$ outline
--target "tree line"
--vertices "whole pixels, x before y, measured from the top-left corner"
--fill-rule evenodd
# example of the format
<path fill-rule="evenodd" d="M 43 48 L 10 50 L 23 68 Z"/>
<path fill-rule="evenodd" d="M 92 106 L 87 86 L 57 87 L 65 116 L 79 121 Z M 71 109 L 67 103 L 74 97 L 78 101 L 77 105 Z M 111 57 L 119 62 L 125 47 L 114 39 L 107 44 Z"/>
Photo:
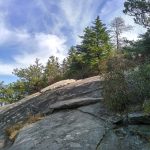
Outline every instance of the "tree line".
<path fill-rule="evenodd" d="M 120 17 L 117 17 L 112 20 L 110 24 L 110 28 L 106 27 L 106 25 L 101 21 L 99 16 L 93 21 L 92 25 L 85 28 L 82 35 L 80 36 L 81 40 L 81 43 L 77 45 L 71 47 L 68 52 L 68 57 L 60 64 L 57 57 L 51 56 L 47 61 L 46 65 L 42 65 L 39 59 L 36 59 L 34 64 L 26 68 L 18 68 L 14 69 L 13 74 L 18 77 L 18 81 L 5 85 L 2 81 L 0 84 L 0 101 L 6 101 L 10 103 L 17 101 L 30 94 L 34 93 L 47 86 L 53 83 L 61 80 L 70 78 L 79 79 L 101 74 L 102 76 L 107 74 L 111 69 L 115 70 L 113 63 L 121 63 L 116 61 L 112 61 L 115 57 L 115 59 L 119 57 L 122 60 L 126 59 L 135 63 L 137 66 L 143 64 L 148 60 L 150 52 L 149 53 L 150 45 L 150 20 L 149 11 L 150 5 L 149 1 L 145 0 L 127 0 L 124 4 L 124 8 L 123 12 L 134 17 L 134 22 L 148 29 L 146 33 L 142 35 L 140 35 L 140 39 L 136 41 L 129 41 L 122 37 L 122 33 L 127 31 L 132 30 L 132 26 L 126 24 L 124 20 Z"/>

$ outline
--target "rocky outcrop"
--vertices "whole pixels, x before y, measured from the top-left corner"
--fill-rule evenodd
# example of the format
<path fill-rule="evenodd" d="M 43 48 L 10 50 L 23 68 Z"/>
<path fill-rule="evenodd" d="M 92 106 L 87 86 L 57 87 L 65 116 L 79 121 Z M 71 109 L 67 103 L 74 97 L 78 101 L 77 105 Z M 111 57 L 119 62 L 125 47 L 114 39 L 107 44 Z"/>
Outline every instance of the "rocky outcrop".
<path fill-rule="evenodd" d="M 94 116 L 84 113 L 80 112 L 77 108 L 76 110 L 58 112 L 54 114 L 47 117 L 43 120 L 42 121 L 27 127 L 23 129 L 13 145 L 9 150 L 25 149 L 48 150 L 52 149 L 53 150 L 63 150 L 79 149 L 84 150 L 82 149 L 88 150 L 95 149 L 97 144 L 102 137 L 105 132 L 104 121 L 99 120 L 94 117 Z"/>
<path fill-rule="evenodd" d="M 102 86 L 99 76 L 94 77 L 81 80 L 71 80 L 71 82 L 67 82 L 63 81 L 55 84 L 44 89 L 39 92 L 24 99 L 17 103 L 6 106 L 5 109 L 1 109 L 0 112 L 1 123 L 0 124 L 0 143 L 1 149 L 8 150 L 97 150 L 150 150 L 150 128 L 149 126 L 150 122 L 149 120 L 150 116 L 146 115 L 142 113 L 134 113 L 130 114 L 126 117 L 114 114 L 112 112 L 108 111 L 103 102 L 103 99 L 101 94 Z M 28 116 L 30 114 L 34 115 L 39 113 L 45 116 L 42 120 L 35 123 L 28 125 L 21 129 L 15 140 L 13 144 L 7 144 L 8 142 L 5 135 L 5 128 L 10 126 L 20 121 L 25 120 Z"/>

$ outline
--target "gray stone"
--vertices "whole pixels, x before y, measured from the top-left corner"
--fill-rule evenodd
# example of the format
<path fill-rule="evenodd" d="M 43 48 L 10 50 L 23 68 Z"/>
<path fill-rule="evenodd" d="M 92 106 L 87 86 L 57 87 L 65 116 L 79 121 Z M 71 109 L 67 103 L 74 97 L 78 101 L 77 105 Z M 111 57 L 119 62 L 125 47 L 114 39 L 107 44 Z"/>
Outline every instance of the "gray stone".
<path fill-rule="evenodd" d="M 4 147 L 5 143 L 5 139 L 3 138 L 1 139 L 0 140 L 0 149 Z"/>
<path fill-rule="evenodd" d="M 101 80 L 99 76 L 98 76 L 76 81 L 72 79 L 70 83 L 65 81 L 59 82 L 42 90 L 42 91 L 29 96 L 16 103 L 6 106 L 2 109 L 0 109 L 0 149 L 5 150 L 97 150 L 150 150 L 150 129 L 149 125 L 150 121 L 150 116 L 144 114 L 140 112 L 132 113 L 129 114 L 128 117 L 124 117 L 115 114 L 109 111 L 105 106 L 103 102 L 102 95 L 101 91 L 102 91 Z M 45 118 L 35 123 L 26 126 L 21 129 L 13 144 L 6 138 L 5 131 L 6 127 L 13 125 L 18 122 L 23 121 L 30 115 L 35 115 L 39 113 L 45 115 Z"/>
<path fill-rule="evenodd" d="M 129 128 L 128 129 L 132 134 L 137 135 L 138 135 L 146 140 L 150 141 L 150 126 L 148 125 L 129 125 Z"/>
<path fill-rule="evenodd" d="M 142 112 L 133 112 L 135 113 L 130 113 L 128 116 L 128 120 L 130 124 L 149 124 L 150 126 L 150 115 L 148 114 L 146 114 Z"/>
<path fill-rule="evenodd" d="M 144 140 L 140 138 L 140 136 L 132 134 L 132 133 L 128 131 L 128 128 L 120 128 L 116 130 L 111 130 L 104 136 L 103 140 L 100 141 L 102 142 L 100 142 L 98 147 L 97 150 L 149 150 L 150 148 L 150 144 L 149 142 Z"/>
<path fill-rule="evenodd" d="M 33 149 L 38 150 L 57 150 L 55 149 L 62 150 L 92 150 L 96 149 L 96 147 L 99 141 L 103 136 L 105 133 L 105 129 L 104 122 L 88 114 L 83 113 L 77 110 L 74 110 L 70 111 L 66 111 L 53 114 L 41 121 L 22 129 L 17 138 L 15 142 L 11 147 L 9 150 L 25 150 L 23 149 L 29 150 Z"/>
<path fill-rule="evenodd" d="M 64 101 L 58 102 L 54 104 L 51 105 L 50 108 L 51 109 L 57 110 L 69 108 L 75 108 L 81 106 L 83 106 L 96 103 L 101 101 L 102 100 L 104 99 L 102 98 L 96 98 L 89 97 L 85 98 L 80 98 L 72 99 Z"/>
<path fill-rule="evenodd" d="M 55 103 L 66 100 L 76 98 L 82 98 L 89 97 L 98 98 L 101 96 L 100 88 L 101 90 L 100 81 L 100 80 L 98 76 L 95 77 L 89 78 L 71 83 L 59 88 L 44 92 L 45 93 L 36 93 L 29 96 L 23 99 L 16 103 L 12 104 L 8 106 L 7 105 L 5 109 L 0 109 L 0 122 L 4 123 L 4 122 L 8 123 L 4 126 L 6 127 L 12 124 L 16 123 L 16 121 L 21 121 L 29 115 L 29 113 L 35 115 L 33 114 L 40 113 L 45 113 L 45 110 L 47 110 L 46 114 L 51 113 L 51 111 L 50 106 Z M 10 123 L 7 122 L 7 120 L 11 120 L 10 119 L 15 116 L 17 117 L 16 118 L 14 122 L 12 119 Z M 21 116 L 16 116 L 16 113 L 17 114 L 21 114 Z M 47 111 L 50 110 L 50 112 Z M 1 127 L 2 129 L 4 128 L 2 127 Z"/>

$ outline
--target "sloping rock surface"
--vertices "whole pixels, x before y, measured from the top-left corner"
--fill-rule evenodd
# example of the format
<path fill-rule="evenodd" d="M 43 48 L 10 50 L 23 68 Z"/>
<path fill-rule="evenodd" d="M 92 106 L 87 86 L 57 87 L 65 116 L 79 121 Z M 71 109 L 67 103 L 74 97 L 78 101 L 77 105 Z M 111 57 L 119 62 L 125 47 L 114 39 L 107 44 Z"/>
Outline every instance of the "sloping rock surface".
<path fill-rule="evenodd" d="M 56 113 L 35 124 L 23 129 L 20 133 L 14 144 L 10 149 L 10 150 L 25 149 L 48 150 L 52 149 L 53 150 L 62 150 L 62 149 L 66 150 L 77 149 L 88 150 L 95 149 L 97 144 L 101 138 L 102 138 L 105 131 L 104 124 L 104 122 L 95 118 L 95 117 L 83 113 L 77 110 L 73 110 L 71 111 L 67 111 Z M 31 135 L 32 132 L 32 137 Z"/>
<path fill-rule="evenodd" d="M 103 103 L 103 99 L 101 94 L 102 88 L 102 82 L 98 76 L 94 77 L 76 81 L 72 80 L 64 85 L 65 81 L 59 82 L 59 83 L 46 88 L 40 92 L 30 96 L 24 99 L 17 103 L 6 106 L 5 109 L 0 109 L 0 143 L 1 149 L 6 150 L 150 150 L 150 126 L 149 117 L 142 113 L 135 113 L 129 114 L 128 118 L 113 114 L 113 113 L 108 111 Z M 47 117 L 37 122 L 29 125 L 21 129 L 15 141 L 10 145 L 5 144 L 7 141 L 5 134 L 5 128 L 10 126 L 18 122 L 26 119 L 29 114 L 36 114 L 39 113 L 43 114 Z"/>

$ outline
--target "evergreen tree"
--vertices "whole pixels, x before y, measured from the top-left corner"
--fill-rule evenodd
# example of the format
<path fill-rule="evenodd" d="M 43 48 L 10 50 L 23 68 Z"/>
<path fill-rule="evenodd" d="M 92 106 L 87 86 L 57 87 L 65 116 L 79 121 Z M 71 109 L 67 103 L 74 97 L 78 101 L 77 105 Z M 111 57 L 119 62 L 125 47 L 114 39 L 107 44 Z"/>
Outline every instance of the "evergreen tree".
<path fill-rule="evenodd" d="M 91 54 L 92 52 L 93 56 L 91 59 L 91 63 L 97 68 L 94 69 L 98 69 L 98 68 L 101 62 L 102 61 L 108 57 L 110 53 L 111 47 L 110 42 L 110 38 L 107 30 L 105 26 L 101 21 L 99 17 L 100 16 L 98 16 L 93 24 L 92 29 L 94 33 L 94 37 L 93 39 L 95 44 L 94 45 L 91 49 Z"/>
<path fill-rule="evenodd" d="M 30 67 L 23 69 L 25 68 L 18 69 L 14 69 L 13 75 L 14 73 L 18 78 L 19 76 L 20 80 L 24 85 L 25 91 L 29 94 L 39 91 L 44 85 L 45 84 L 43 78 L 43 69 L 44 69 L 43 65 L 39 63 L 39 59 L 36 59 L 35 64 L 33 65 L 28 66 Z"/>
<path fill-rule="evenodd" d="M 0 102 L 1 102 L 5 101 L 4 96 L 4 86 L 5 88 L 4 83 L 3 81 L 1 82 L 0 83 Z"/>
<path fill-rule="evenodd" d="M 79 74 L 80 71 L 80 77 L 77 74 L 77 78 L 84 78 L 93 75 L 98 74 L 100 71 L 100 67 L 101 61 L 102 61 L 107 58 L 110 52 L 111 48 L 110 42 L 110 38 L 107 30 L 105 26 L 101 21 L 99 17 L 97 17 L 92 26 L 88 27 L 85 28 L 83 36 L 79 36 L 82 40 L 81 44 L 74 47 L 74 49 L 71 49 L 69 54 L 70 64 L 70 72 L 76 72 Z M 76 74 L 74 73 L 73 73 L 74 75 Z"/>
<path fill-rule="evenodd" d="M 85 70 L 85 62 L 83 58 L 84 56 L 84 52 L 79 51 L 78 52 L 76 47 L 71 47 L 69 51 L 69 55 L 67 61 L 68 65 L 68 69 L 66 73 L 67 78 L 78 78 L 76 79 L 80 78 L 84 78 L 85 72 L 85 71 L 87 68 Z"/>
<path fill-rule="evenodd" d="M 139 39 L 136 41 L 127 41 L 129 44 L 128 45 L 124 47 L 124 50 L 128 53 L 126 54 L 130 55 L 136 59 L 140 60 L 141 59 L 143 61 L 148 59 L 150 55 L 150 30 L 147 31 L 147 32 L 139 36 Z M 139 56 L 141 57 L 138 57 Z"/>
<path fill-rule="evenodd" d="M 61 78 L 61 72 L 60 65 L 58 61 L 58 58 L 56 57 L 53 56 L 49 57 L 48 61 L 44 70 L 44 76 L 45 80 L 47 83 L 47 85 L 51 84 L 57 81 Z"/>

